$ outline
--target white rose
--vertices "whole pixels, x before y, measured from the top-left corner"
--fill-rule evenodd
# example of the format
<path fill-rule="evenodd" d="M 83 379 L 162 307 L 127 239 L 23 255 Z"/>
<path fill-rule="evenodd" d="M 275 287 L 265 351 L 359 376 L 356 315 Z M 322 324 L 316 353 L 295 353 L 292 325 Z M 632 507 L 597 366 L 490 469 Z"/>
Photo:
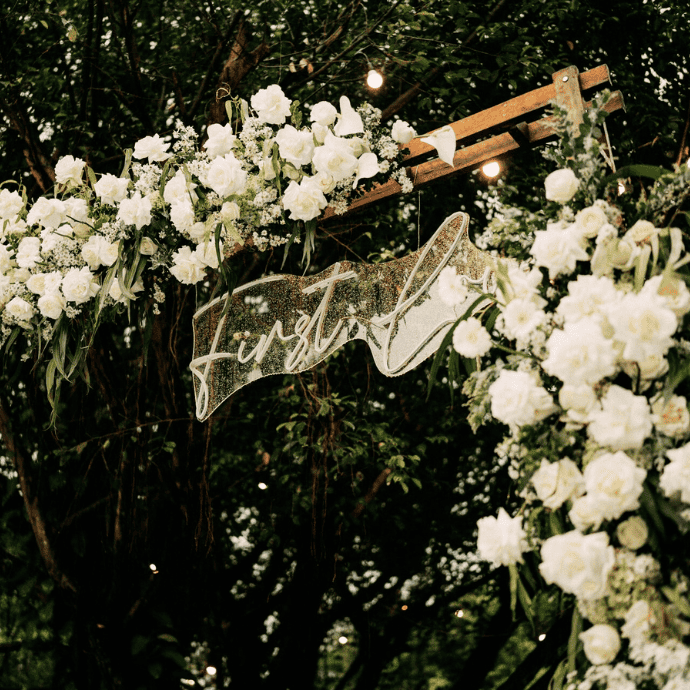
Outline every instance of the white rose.
<path fill-rule="evenodd" d="M 219 265 L 218 256 L 214 239 L 207 240 L 209 241 L 199 243 L 193 253 L 193 256 L 202 266 L 217 269 Z M 219 247 L 221 258 L 223 255 L 223 244 L 221 241 Z"/>
<path fill-rule="evenodd" d="M 489 333 L 479 320 L 474 317 L 471 317 L 458 324 L 454 331 L 452 340 L 454 349 L 462 356 L 471 358 L 484 356 L 491 348 L 492 342 Z"/>
<path fill-rule="evenodd" d="M 604 337 L 598 323 L 589 316 L 574 322 L 566 322 L 563 330 L 555 329 L 546 344 L 549 355 L 542 363 L 543 370 L 566 383 L 574 386 L 585 384 L 593 386 L 605 377 L 615 373 L 617 355 L 612 341 Z"/>
<path fill-rule="evenodd" d="M 351 146 L 347 140 L 333 135 L 329 132 L 325 138 L 323 146 L 316 147 L 313 156 L 313 163 L 317 171 L 331 176 L 337 182 L 351 176 L 357 170 L 358 164 L 357 158 L 353 155 Z"/>
<path fill-rule="evenodd" d="M 559 275 L 572 273 L 576 267 L 578 261 L 585 261 L 589 259 L 587 252 L 583 249 L 579 238 L 572 225 L 564 228 L 561 223 L 548 223 L 546 231 L 536 231 L 534 242 L 530 250 L 538 266 L 543 266 L 549 270 L 549 278 L 553 280 Z"/>
<path fill-rule="evenodd" d="M 290 114 L 290 101 L 284 94 L 281 88 L 276 83 L 266 88 L 258 91 L 250 100 L 252 108 L 257 112 L 258 117 L 261 122 L 278 125 L 283 125 Z"/>
<path fill-rule="evenodd" d="M 625 345 L 622 355 L 625 360 L 641 361 L 652 355 L 665 355 L 672 343 L 672 337 L 678 325 L 678 321 L 674 313 L 666 305 L 664 298 L 653 292 L 630 293 L 624 295 L 617 305 L 608 310 L 608 319 L 614 330 L 614 338 Z"/>
<path fill-rule="evenodd" d="M 650 293 L 660 295 L 665 300 L 667 308 L 671 309 L 679 320 L 690 311 L 690 291 L 687 287 L 684 280 L 675 277 L 671 275 L 659 275 L 653 277 L 646 281 L 639 294 Z"/>
<path fill-rule="evenodd" d="M 38 273 L 32 274 L 26 282 L 26 285 L 29 290 L 35 294 L 42 295 L 47 292 L 53 292 L 58 290 L 61 284 L 62 276 L 58 270 L 50 273 Z"/>
<path fill-rule="evenodd" d="M 595 502 L 602 517 L 606 519 L 617 519 L 624 513 L 639 507 L 639 497 L 643 490 L 643 483 L 646 477 L 646 471 L 640 467 L 622 451 L 614 453 L 605 453 L 592 460 L 587 466 L 584 471 L 585 488 L 588 496 Z"/>
<path fill-rule="evenodd" d="M 466 300 L 469 293 L 465 276 L 459 275 L 455 266 L 446 266 L 440 272 L 438 278 L 438 286 L 439 296 L 442 302 L 448 306 L 453 307 L 460 304 Z"/>
<path fill-rule="evenodd" d="M 491 562 L 495 565 L 512 565 L 518 562 L 523 562 L 522 553 L 529 550 L 525 533 L 521 525 L 522 518 L 518 516 L 511 518 L 504 509 L 500 508 L 498 512 L 498 518 L 492 517 L 486 517 L 478 520 L 478 546 L 479 556 L 483 559 Z"/>
<path fill-rule="evenodd" d="M 221 218 L 223 223 L 228 224 L 239 219 L 241 214 L 240 208 L 237 203 L 233 202 L 225 202 L 222 207 L 220 213 Z"/>
<path fill-rule="evenodd" d="M 82 257 L 92 271 L 96 270 L 101 266 L 100 254 L 101 244 L 106 241 L 105 238 L 99 235 L 92 235 L 82 247 L 80 252 Z"/>
<path fill-rule="evenodd" d="M 648 536 L 648 528 L 644 519 L 636 515 L 629 518 L 625 521 L 619 524 L 616 530 L 616 535 L 622 546 L 631 550 L 636 550 L 642 547 L 646 543 Z"/>
<path fill-rule="evenodd" d="M 27 216 L 27 223 L 30 225 L 38 224 L 45 228 L 54 229 L 66 222 L 66 208 L 64 203 L 57 199 L 48 199 L 44 197 L 39 197 L 32 207 Z"/>
<path fill-rule="evenodd" d="M 152 256 L 158 252 L 158 246 L 154 240 L 149 237 L 144 236 L 141 240 L 139 247 L 139 253 L 148 256 Z"/>
<path fill-rule="evenodd" d="M 112 281 L 108 294 L 115 303 L 120 302 L 125 303 L 129 300 L 123 294 L 118 280 L 116 279 Z M 143 282 L 139 279 L 131 286 L 130 291 L 132 293 L 136 293 L 144 290 Z M 135 295 L 134 299 L 136 299 Z"/>
<path fill-rule="evenodd" d="M 575 281 L 570 281 L 568 285 L 568 295 L 562 298 L 555 312 L 567 321 L 575 322 L 586 317 L 591 317 L 602 325 L 605 320 L 607 311 L 616 307 L 623 295 L 617 290 L 613 281 L 609 277 L 580 274 Z"/>
<path fill-rule="evenodd" d="M 584 532 L 591 528 L 598 529 L 603 519 L 596 502 L 592 497 L 586 495 L 576 499 L 573 504 L 569 513 L 569 517 L 572 523 L 580 532 Z"/>
<path fill-rule="evenodd" d="M 307 221 L 317 217 L 327 205 L 327 201 L 323 193 L 317 184 L 313 182 L 311 178 L 306 177 L 299 183 L 291 181 L 283 196 L 283 206 L 285 210 L 290 211 L 290 218 Z"/>
<path fill-rule="evenodd" d="M 680 494 L 680 499 L 685 503 L 690 503 L 690 443 L 679 448 L 666 451 L 667 455 L 672 461 L 664 467 L 660 480 L 659 486 L 664 492 L 666 496 L 671 497 L 676 494 Z"/>
<path fill-rule="evenodd" d="M 567 412 L 567 418 L 576 423 L 581 424 L 585 423 L 592 412 L 600 407 L 597 396 L 593 388 L 589 385 L 585 384 L 577 385 L 565 384 L 559 392 L 559 403 Z"/>
<path fill-rule="evenodd" d="M 661 355 L 656 354 L 646 358 L 642 362 L 622 361 L 621 366 L 624 372 L 632 379 L 636 381 L 640 379 L 644 382 L 652 381 L 664 375 L 669 370 L 668 361 Z"/>
<path fill-rule="evenodd" d="M 56 320 L 62 313 L 66 305 L 66 301 L 63 295 L 59 291 L 56 290 L 44 293 L 38 300 L 37 306 L 42 316 Z"/>
<path fill-rule="evenodd" d="M 200 241 L 206 237 L 207 231 L 205 223 L 201 221 L 191 223 L 187 229 L 187 231 L 191 239 L 198 241 Z"/>
<path fill-rule="evenodd" d="M 55 168 L 55 180 L 57 184 L 66 184 L 71 183 L 75 185 L 80 185 L 82 181 L 83 170 L 86 162 L 70 155 L 59 158 Z"/>
<path fill-rule="evenodd" d="M 579 635 L 579 639 L 583 642 L 585 655 L 590 662 L 595 665 L 608 664 L 614 660 L 620 650 L 621 642 L 618 632 L 614 627 L 606 624 L 597 624 L 587 630 Z"/>
<path fill-rule="evenodd" d="M 650 411 L 646 398 L 642 396 L 637 396 L 628 390 L 613 384 L 601 400 L 602 406 L 601 410 L 594 411 L 590 416 L 590 423 L 588 427 L 588 435 L 602 446 L 608 446 L 614 450 L 640 449 L 652 430 L 652 424 Z"/>
<path fill-rule="evenodd" d="M 205 267 L 199 262 L 198 257 L 193 254 L 190 247 L 183 247 L 174 253 L 173 258 L 173 264 L 169 269 L 171 274 L 180 282 L 184 284 L 194 284 L 202 280 L 205 275 Z"/>
<path fill-rule="evenodd" d="M 331 193 L 335 187 L 336 183 L 332 176 L 323 172 L 319 172 L 311 178 L 316 186 L 325 194 Z"/>
<path fill-rule="evenodd" d="M 146 197 L 142 198 L 138 190 L 132 197 L 121 201 L 118 211 L 117 218 L 121 220 L 127 225 L 134 225 L 138 231 L 145 226 L 150 224 L 152 219 L 151 213 L 152 209 L 151 201 Z"/>
<path fill-rule="evenodd" d="M 5 311 L 14 318 L 17 322 L 28 322 L 34 314 L 34 310 L 31 304 L 22 298 L 15 296 L 5 306 Z"/>
<path fill-rule="evenodd" d="M 127 194 L 127 190 L 129 182 L 126 178 L 119 178 L 111 174 L 105 174 L 94 184 L 94 190 L 103 204 L 114 206 L 125 198 Z"/>
<path fill-rule="evenodd" d="M 25 237 L 19 243 L 15 259 L 18 266 L 22 268 L 30 269 L 34 268 L 36 264 L 42 261 L 40 251 L 41 239 L 36 237 Z"/>
<path fill-rule="evenodd" d="M 576 464 L 568 458 L 564 458 L 558 462 L 550 463 L 543 459 L 539 470 L 532 476 L 531 480 L 538 497 L 547 508 L 554 510 L 559 508 L 566 501 L 578 497 L 584 493 L 584 480 Z"/>
<path fill-rule="evenodd" d="M 604 211 L 597 204 L 580 210 L 577 215 L 575 222 L 577 227 L 577 231 L 585 238 L 593 238 L 597 236 L 602 226 L 607 223 L 607 217 Z"/>
<path fill-rule="evenodd" d="M 166 182 L 164 192 L 164 200 L 169 204 L 193 202 L 197 201 L 198 197 L 194 189 L 198 186 L 193 182 L 188 186 L 186 177 L 182 170 L 178 170 L 174 177 Z"/>
<path fill-rule="evenodd" d="M 632 242 L 639 243 L 646 242 L 659 233 L 659 230 L 655 228 L 654 224 L 646 220 L 639 220 L 625 233 L 624 238 Z"/>
<path fill-rule="evenodd" d="M 615 551 L 608 543 L 608 536 L 605 531 L 583 536 L 579 531 L 575 530 L 567 533 L 551 537 L 544 542 L 541 551 L 542 562 L 538 568 L 547 583 L 554 583 L 566 592 L 574 594 L 579 598 L 585 600 L 600 599 L 606 592 L 607 579 L 615 561 Z"/>
<path fill-rule="evenodd" d="M 0 244 L 0 274 L 4 275 L 12 266 L 12 259 L 11 259 L 13 252 L 11 248 L 4 244 Z"/>
<path fill-rule="evenodd" d="M 337 115 L 337 109 L 332 104 L 325 101 L 321 101 L 310 108 L 310 121 L 325 127 L 331 125 L 335 122 Z"/>
<path fill-rule="evenodd" d="M 221 125 L 216 123 L 210 125 L 207 130 L 208 138 L 204 145 L 211 159 L 230 153 L 234 147 L 236 142 L 236 136 L 233 134 L 231 124 Z"/>
<path fill-rule="evenodd" d="M 554 171 L 548 175 L 544 181 L 546 196 L 548 200 L 555 201 L 564 204 L 571 200 L 577 191 L 580 183 L 574 172 L 571 169 L 567 168 Z"/>
<path fill-rule="evenodd" d="M 86 200 L 74 197 L 69 197 L 64 200 L 65 208 L 66 222 L 70 224 L 74 232 L 78 237 L 85 238 L 92 232 L 89 222 L 88 206 Z"/>
<path fill-rule="evenodd" d="M 170 211 L 170 217 L 173 224 L 178 231 L 179 232 L 189 231 L 193 227 L 195 219 L 194 209 L 191 202 L 187 201 L 171 205 Z"/>
<path fill-rule="evenodd" d="M 520 426 L 536 423 L 558 410 L 549 393 L 543 388 L 537 385 L 533 376 L 526 372 L 503 370 L 488 390 L 491 400 L 491 413 L 496 419 L 505 423 Z"/>
<path fill-rule="evenodd" d="M 285 125 L 276 135 L 275 140 L 279 147 L 280 156 L 285 160 L 291 163 L 296 167 L 310 164 L 314 150 L 314 145 L 313 134 L 309 131 L 300 131 L 290 125 Z"/>
<path fill-rule="evenodd" d="M 62 291 L 67 301 L 79 304 L 85 303 L 97 294 L 100 289 L 100 286 L 87 266 L 80 269 L 74 268 L 69 270 L 63 278 L 62 287 Z"/>
<path fill-rule="evenodd" d="M 145 137 L 136 142 L 132 156 L 137 159 L 147 158 L 149 163 L 166 161 L 172 155 L 166 151 L 170 146 L 170 144 L 162 140 L 158 134 Z"/>
<path fill-rule="evenodd" d="M 625 616 L 625 623 L 622 627 L 621 632 L 623 636 L 633 640 L 639 640 L 646 637 L 651 627 L 656 621 L 652 610 L 647 601 L 643 600 L 637 600 L 630 608 Z"/>
<path fill-rule="evenodd" d="M 24 207 L 24 203 L 21 196 L 18 192 L 5 189 L 0 189 L 0 220 L 14 219 Z"/>
<path fill-rule="evenodd" d="M 663 396 L 659 395 L 652 403 L 652 421 L 657 430 L 667 436 L 674 438 L 680 438 L 686 435 L 690 427 L 690 415 L 685 397 L 674 395 L 665 403 Z"/>
<path fill-rule="evenodd" d="M 210 187 L 222 198 L 235 194 L 241 194 L 246 190 L 247 182 L 247 173 L 242 168 L 240 161 L 236 159 L 234 155 L 231 153 L 222 157 L 218 157 L 213 160 L 206 171 L 205 183 Z"/>
<path fill-rule="evenodd" d="M 409 143 L 416 135 L 415 129 L 406 122 L 401 120 L 396 120 L 392 127 L 391 136 L 397 143 L 404 145 Z"/>

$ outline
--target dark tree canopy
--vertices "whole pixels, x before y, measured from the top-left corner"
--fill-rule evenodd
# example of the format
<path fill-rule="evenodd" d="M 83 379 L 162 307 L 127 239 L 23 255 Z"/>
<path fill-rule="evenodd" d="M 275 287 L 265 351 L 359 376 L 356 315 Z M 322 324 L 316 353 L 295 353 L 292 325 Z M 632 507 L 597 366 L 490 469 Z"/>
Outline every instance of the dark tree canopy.
<path fill-rule="evenodd" d="M 532 627 L 512 618 L 506 581 L 475 555 L 476 521 L 515 498 L 508 479 L 492 453 L 498 431 L 473 438 L 459 395 L 439 380 L 427 402 L 428 364 L 398 379 L 381 376 L 363 345 L 351 343 L 313 370 L 300 375 L 268 377 L 240 390 L 205 423 L 196 422 L 190 372 L 192 315 L 211 290 L 180 287 L 168 294 L 159 315 L 143 329 L 137 312 L 101 327 L 86 357 L 87 379 L 63 385 L 54 428 L 45 388 L 45 360 L 23 358 L 19 341 L 4 348 L 0 390 L 0 496 L 0 688 L 163 688 L 191 686 L 275 689 L 523 688 L 565 643 L 558 599 L 543 604 L 549 616 Z M 68 154 L 81 157 L 99 174 L 121 172 L 125 150 L 145 135 L 169 134 L 178 120 L 199 130 L 227 120 L 225 101 L 278 82 L 289 97 L 309 105 L 347 95 L 355 105 L 370 100 L 386 119 L 403 118 L 423 133 L 550 82 L 552 72 L 571 64 L 583 71 L 606 62 L 628 108 L 610 119 L 609 133 L 619 160 L 668 166 L 688 158 L 688 7 L 681 0 L 596 2 L 364 0 L 258 0 L 248 6 L 231 0 L 17 0 L 0 8 L 0 161 L 2 179 L 22 183 L 29 198 L 52 194 L 57 159 Z M 379 262 L 414 251 L 454 211 L 467 210 L 478 233 L 485 223 L 487 182 L 469 174 L 320 227 L 309 271 L 319 271 L 339 260 Z M 506 161 L 500 194 L 530 199 L 541 193 L 539 178 L 548 167 L 538 151 L 526 150 Z M 230 259 L 241 284 L 273 272 L 303 273 L 298 254 L 278 252 L 244 252 Z M 371 66 L 383 70 L 385 85 L 374 92 L 363 79 Z M 552 645 L 533 652 L 542 631 Z"/>

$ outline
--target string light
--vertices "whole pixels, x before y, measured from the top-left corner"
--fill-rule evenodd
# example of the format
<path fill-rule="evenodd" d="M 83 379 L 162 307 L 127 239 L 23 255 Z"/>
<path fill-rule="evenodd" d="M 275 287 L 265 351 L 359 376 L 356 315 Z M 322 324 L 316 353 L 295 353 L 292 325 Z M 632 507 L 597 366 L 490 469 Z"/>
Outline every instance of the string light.
<path fill-rule="evenodd" d="M 540 641 L 540 642 L 544 640 L 546 636 L 544 633 L 543 633 L 538 636 L 538 641 Z"/>
<path fill-rule="evenodd" d="M 211 676 L 212 676 L 216 675 L 217 671 L 216 667 L 212 666 L 207 666 L 206 671 L 206 673 Z"/>
<path fill-rule="evenodd" d="M 348 638 L 344 636 L 340 636 L 338 639 L 338 641 L 339 643 L 344 645 L 345 644 L 348 642 Z"/>
<path fill-rule="evenodd" d="M 268 488 L 266 483 L 261 482 L 258 484 L 258 488 L 261 490 L 264 490 Z"/>
<path fill-rule="evenodd" d="M 499 174 L 500 170 L 500 164 L 496 161 L 492 161 L 487 163 L 482 167 L 482 171 L 485 176 L 491 178 L 495 177 Z"/>
<path fill-rule="evenodd" d="M 404 605 L 400 608 L 404 611 L 408 610 L 408 606 L 406 605 Z"/>
<path fill-rule="evenodd" d="M 458 610 L 456 610 L 454 614 L 456 617 L 461 618 L 464 616 L 464 611 L 460 609 Z"/>
<path fill-rule="evenodd" d="M 372 68 L 368 71 L 366 79 L 368 86 L 373 89 L 377 89 L 381 87 L 383 83 L 383 75 L 378 71 Z"/>
<path fill-rule="evenodd" d="M 155 572 L 157 569 L 156 565 L 152 563 L 149 566 L 150 570 Z"/>

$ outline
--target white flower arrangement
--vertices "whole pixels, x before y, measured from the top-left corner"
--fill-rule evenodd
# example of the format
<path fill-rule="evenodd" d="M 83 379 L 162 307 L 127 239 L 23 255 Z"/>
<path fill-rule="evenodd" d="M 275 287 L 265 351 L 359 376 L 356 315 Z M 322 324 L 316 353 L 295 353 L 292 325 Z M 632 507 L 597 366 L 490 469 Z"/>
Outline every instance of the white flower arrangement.
<path fill-rule="evenodd" d="M 565 690 L 617 690 L 621 688 L 690 688 L 690 575 L 684 540 L 690 527 L 690 362 L 686 316 L 690 310 L 690 258 L 682 231 L 672 225 L 690 185 L 690 170 L 685 166 L 669 173 L 656 168 L 649 176 L 656 180 L 637 201 L 617 194 L 617 177 L 641 174 L 639 167 L 608 176 L 597 138 L 606 98 L 603 94 L 585 114 L 584 126 L 571 127 L 565 112 L 556 110 L 563 149 L 550 157 L 561 167 L 546 177 L 543 212 L 500 207 L 477 246 L 503 248 L 509 243 L 514 261 L 495 260 L 497 289 L 472 315 L 472 334 L 482 325 L 491 342 L 484 352 L 467 348 L 469 312 L 456 322 L 450 371 L 460 375 L 459 357 L 469 357 L 464 385 L 471 427 L 478 434 L 485 423 L 504 424 L 505 436 L 496 449 L 498 463 L 505 463 L 522 505 L 513 507 L 513 518 L 501 507 L 498 518 L 479 519 L 478 554 L 495 565 L 510 566 L 513 603 L 520 602 L 531 620 L 538 618 L 539 589 L 553 585 L 572 597 L 573 618 L 569 649 L 551 683 Z M 442 275 L 439 286 L 447 300 L 477 304 L 477 293 L 460 294 L 460 278 Z"/>
<path fill-rule="evenodd" d="M 209 271 L 217 271 L 227 284 L 228 274 L 217 258 L 232 254 L 236 245 L 252 244 L 260 251 L 295 242 L 305 233 L 304 256 L 308 261 L 317 219 L 328 205 L 342 213 L 360 181 L 396 179 L 410 189 L 398 141 L 409 142 L 415 132 L 398 123 L 394 133 L 379 126 L 379 112 L 368 104 L 356 109 L 342 96 L 339 109 L 324 101 L 311 108 L 311 127 L 303 126 L 299 104 L 291 102 L 275 84 L 251 96 L 250 105 L 238 99 L 228 106 L 231 123 L 209 125 L 206 144 L 198 150 L 194 131 L 179 124 L 172 142 L 157 134 L 140 139 L 126 155 L 123 173 L 95 175 L 83 160 L 67 155 L 56 162 L 56 198 L 41 197 L 29 205 L 24 190 L 0 189 L 0 286 L 1 342 L 24 332 L 27 352 L 41 344 L 35 333 L 52 339 L 53 362 L 48 371 L 48 391 L 51 398 L 56 381 L 78 371 L 104 310 L 124 308 L 133 300 L 152 301 L 155 314 L 164 296 L 164 285 L 171 280 L 192 286 L 206 280 Z M 55 345 L 68 339 L 70 347 Z"/>

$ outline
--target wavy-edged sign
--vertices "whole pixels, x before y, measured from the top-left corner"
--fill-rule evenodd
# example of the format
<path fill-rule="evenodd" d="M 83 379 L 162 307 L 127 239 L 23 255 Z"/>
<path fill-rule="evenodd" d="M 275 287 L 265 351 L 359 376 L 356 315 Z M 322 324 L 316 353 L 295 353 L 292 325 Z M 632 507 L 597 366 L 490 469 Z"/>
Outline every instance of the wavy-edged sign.
<path fill-rule="evenodd" d="M 452 266 L 471 283 L 486 285 L 490 275 L 485 255 L 470 243 L 467 233 L 469 218 L 465 213 L 456 213 L 445 220 L 432 237 L 420 250 L 402 258 L 379 264 L 361 264 L 342 261 L 314 276 L 274 275 L 247 284 L 233 291 L 230 308 L 222 315 L 227 296 L 218 298 L 196 312 L 194 319 L 194 353 L 190 367 L 193 372 L 197 419 L 204 420 L 235 391 L 247 384 L 267 375 L 297 373 L 312 368 L 348 341 L 359 339 L 367 342 L 378 369 L 388 377 L 407 373 L 437 350 L 449 328 L 465 311 L 475 296 L 454 307 L 446 305 L 439 296 L 438 277 L 443 267 Z"/>

